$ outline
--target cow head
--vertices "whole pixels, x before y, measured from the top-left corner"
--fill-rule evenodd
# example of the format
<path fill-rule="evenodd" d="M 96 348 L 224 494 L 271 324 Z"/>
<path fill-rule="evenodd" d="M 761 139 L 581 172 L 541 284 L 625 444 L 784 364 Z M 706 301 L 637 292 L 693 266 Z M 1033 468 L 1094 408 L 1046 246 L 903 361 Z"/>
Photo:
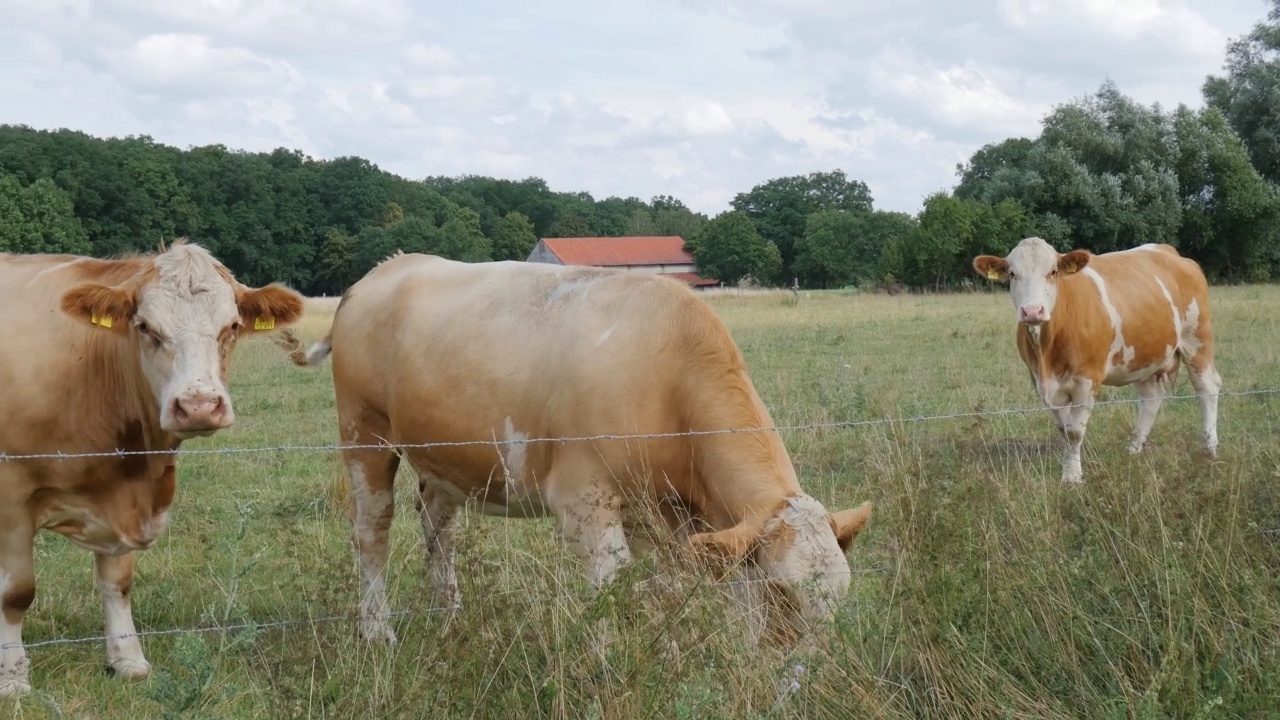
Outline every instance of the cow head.
<path fill-rule="evenodd" d="M 117 334 L 131 344 L 145 380 L 156 400 L 161 430 L 183 438 L 209 435 L 234 423 L 235 417 L 226 383 L 232 349 L 240 336 L 287 326 L 302 317 L 304 298 L 290 289 L 274 284 L 255 289 L 242 285 L 202 247 L 180 241 L 159 254 L 145 259 L 137 271 L 115 284 L 89 282 L 70 289 L 62 298 L 63 311 L 106 332 Z"/>
<path fill-rule="evenodd" d="M 771 517 L 749 518 L 726 530 L 694 534 L 689 538 L 695 547 L 709 554 L 716 564 L 746 561 L 809 622 L 820 622 L 830 619 L 849 588 L 851 572 L 845 555 L 855 537 L 868 522 L 871 512 L 871 503 L 864 503 L 858 508 L 831 513 L 815 498 L 803 494 L 788 498 Z"/>
<path fill-rule="evenodd" d="M 1008 281 L 1013 302 L 1016 309 L 1018 322 L 1034 326 L 1050 321 L 1056 302 L 1059 276 L 1074 274 L 1084 268 L 1089 262 L 1090 254 L 1083 250 L 1073 250 L 1065 254 L 1060 254 L 1040 237 L 1025 238 L 1004 258 L 988 255 L 974 257 L 973 266 L 977 272 L 992 281 Z"/>

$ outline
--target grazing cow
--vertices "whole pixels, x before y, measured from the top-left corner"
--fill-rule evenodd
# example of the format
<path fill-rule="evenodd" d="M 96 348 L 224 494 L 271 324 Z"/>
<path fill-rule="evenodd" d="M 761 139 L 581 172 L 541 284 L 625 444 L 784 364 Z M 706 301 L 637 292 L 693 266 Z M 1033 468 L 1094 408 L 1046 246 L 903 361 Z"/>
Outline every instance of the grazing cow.
<path fill-rule="evenodd" d="M 1103 385 L 1120 386 L 1135 384 L 1140 400 L 1135 435 L 1129 449 L 1134 454 L 1143 450 L 1168 386 L 1173 386 L 1180 364 L 1185 362 L 1203 412 L 1203 441 L 1210 456 L 1216 455 L 1218 393 L 1222 383 L 1214 364 L 1214 343 L 1206 280 L 1198 264 L 1164 244 L 1147 244 L 1128 250 L 1097 255 L 1078 249 L 1061 255 L 1040 237 L 1024 238 L 1005 258 L 981 254 L 972 261 L 976 271 L 991 281 L 1008 281 L 1017 319 L 1017 347 L 1030 372 L 1034 388 L 1053 413 L 1056 422 L 1067 441 L 1062 480 L 1075 483 L 1082 482 L 1081 451 L 1092 406 Z"/>
<path fill-rule="evenodd" d="M 117 677 L 144 678 L 151 670 L 135 634 L 130 597 L 136 551 L 149 548 L 166 528 L 176 480 L 174 451 L 184 439 L 208 435 L 233 424 L 235 417 L 226 383 L 230 354 L 239 337 L 295 322 L 303 311 L 303 297 L 277 284 L 253 290 L 240 283 L 204 249 L 181 239 L 158 254 L 109 260 L 62 255 L 0 255 L 0 306 L 6 325 L 0 347 L 0 642 L 0 696 L 29 692 L 28 658 L 22 643 L 22 620 L 35 595 L 33 540 L 37 530 L 52 530 L 95 554 L 96 585 L 104 607 L 107 661 Z M 113 457 L 22 457 L 31 455 L 106 453 L 118 451 L 162 451 Z"/>
<path fill-rule="evenodd" d="M 430 575 L 441 600 L 459 603 L 452 542 L 457 512 L 469 502 L 485 515 L 521 517 L 555 516 L 565 542 L 582 562 L 594 587 L 609 582 L 632 557 L 624 513 L 638 498 L 691 515 L 698 526 L 687 539 L 715 563 L 744 561 L 779 591 L 801 620 L 827 618 L 850 584 L 850 568 L 844 554 L 870 516 L 870 504 L 832 514 L 801 488 L 786 449 L 775 431 L 691 435 L 687 432 L 772 427 L 769 413 L 754 389 L 741 353 L 714 312 L 677 280 L 631 271 L 511 262 L 468 264 L 420 254 L 397 254 L 369 272 L 343 295 L 328 336 L 304 354 L 293 340 L 294 363 L 316 365 L 331 353 L 340 438 L 342 453 L 355 506 L 354 538 L 362 573 L 362 635 L 394 642 L 385 593 L 388 531 L 393 515 L 393 480 L 402 455 L 419 478 L 415 504 L 422 524 Z M 672 435 L 559 442 L 527 441 L 604 435 Z M 388 449 L 384 444 L 409 445 L 477 440 L 483 444 Z M 673 512 L 663 517 L 679 535 L 687 531 Z"/>

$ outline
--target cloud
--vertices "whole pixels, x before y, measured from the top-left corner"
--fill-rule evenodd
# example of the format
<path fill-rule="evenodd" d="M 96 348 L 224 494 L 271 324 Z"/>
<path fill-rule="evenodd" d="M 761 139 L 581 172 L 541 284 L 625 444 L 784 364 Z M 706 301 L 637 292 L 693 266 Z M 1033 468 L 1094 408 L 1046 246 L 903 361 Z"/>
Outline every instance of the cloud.
<path fill-rule="evenodd" d="M 107 0 L 100 5 L 127 19 L 131 25 L 161 24 L 167 27 L 217 37 L 229 42 L 276 49 L 303 50 L 363 49 L 402 38 L 412 19 L 412 12 L 406 0 Z"/>
<path fill-rule="evenodd" d="M 915 212 L 926 195 L 955 185 L 954 167 L 984 143 L 1038 134 L 1040 118 L 1054 105 L 1095 91 L 1107 77 L 1141 102 L 1198 104 L 1203 75 L 1219 70 L 1227 37 L 1244 34 L 1265 10 L 1257 0 L 975 0 L 854 3 L 837 0 L 655 0 L 648 4 L 553 0 L 535 5 L 507 0 L 423 4 L 400 0 L 0 0 L 0 96 L 6 97 L 6 121 L 83 130 L 98 135 L 145 134 L 180 147 L 218 142 L 251 150 L 291 147 L 319 157 L 358 155 L 407 178 L 473 173 L 515 178 L 537 175 L 557 189 L 626 196 L 676 195 L 696 209 L 713 214 L 724 210 L 733 196 L 773 177 L 837 169 L 869 184 L 878 207 Z"/>
<path fill-rule="evenodd" d="M 277 93 L 294 91 L 303 83 L 301 73 L 288 62 L 260 55 L 244 48 L 215 46 L 204 36 L 176 33 L 146 35 L 139 39 L 126 51 L 109 51 L 104 53 L 111 68 L 125 81 L 144 91 L 199 95 L 221 94 L 228 95 L 252 95 L 266 92 Z"/>

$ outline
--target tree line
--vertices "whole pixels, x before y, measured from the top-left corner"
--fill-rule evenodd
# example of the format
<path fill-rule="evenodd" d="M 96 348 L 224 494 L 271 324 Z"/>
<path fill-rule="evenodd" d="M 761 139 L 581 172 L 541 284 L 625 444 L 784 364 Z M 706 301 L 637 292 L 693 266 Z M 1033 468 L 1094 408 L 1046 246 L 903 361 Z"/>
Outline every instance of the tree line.
<path fill-rule="evenodd" d="M 748 277 L 760 283 L 826 287 L 897 285 L 920 289 L 947 289 L 973 281 L 969 260 L 980 253 L 1006 254 L 1023 236 L 1040 235 L 1062 250 L 1079 247 L 1101 253 L 1149 242 L 1167 242 L 1201 263 L 1217 282 L 1266 282 L 1280 273 L 1280 103 L 1280 0 L 1273 0 L 1269 13 L 1249 34 L 1228 43 L 1223 75 L 1205 78 L 1205 108 L 1143 106 L 1107 80 L 1095 94 L 1060 104 L 1042 119 L 1039 136 L 990 142 L 957 168 L 956 187 L 931 194 L 916 215 L 876 209 L 868 185 L 838 169 L 771 179 L 735 196 L 729 210 L 710 218 L 670 196 L 595 199 L 590 193 L 552 191 L 543 179 L 506 180 L 473 175 L 409 180 L 356 156 L 319 160 L 286 148 L 255 154 L 215 145 L 178 149 L 141 136 L 98 138 L 73 130 L 42 131 L 19 125 L 0 125 L 0 252 L 74 252 L 104 257 L 154 249 L 161 240 L 186 235 L 203 243 L 249 284 L 280 279 L 309 294 L 338 294 L 394 250 L 432 253 L 467 261 L 524 260 L 540 237 L 679 235 L 685 238 L 702 274 L 732 283 Z"/>

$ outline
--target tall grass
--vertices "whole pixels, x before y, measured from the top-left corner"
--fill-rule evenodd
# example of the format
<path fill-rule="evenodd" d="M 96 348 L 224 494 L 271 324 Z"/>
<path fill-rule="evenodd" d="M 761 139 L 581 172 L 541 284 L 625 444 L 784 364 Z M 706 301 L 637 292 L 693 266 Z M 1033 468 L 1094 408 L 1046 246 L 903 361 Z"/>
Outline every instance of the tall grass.
<path fill-rule="evenodd" d="M 156 670 L 150 680 L 129 686 L 104 676 L 101 642 L 31 649 L 36 695 L 0 708 L 16 717 L 418 718 L 431 717 L 765 718 L 1259 718 L 1280 716 L 1279 492 L 1276 488 L 1280 397 L 1261 395 L 1222 400 L 1220 458 L 1210 462 L 1199 449 L 1199 409 L 1191 399 L 1166 403 L 1143 456 L 1125 452 L 1137 406 L 1104 406 L 1095 411 L 1086 443 L 1084 486 L 1060 484 L 1060 447 L 1047 412 L 786 432 L 804 486 L 833 509 L 872 499 L 876 514 L 849 554 L 856 573 L 848 601 L 793 691 L 778 699 L 778 678 L 797 662 L 776 649 L 750 646 L 742 606 L 695 574 L 678 572 L 681 588 L 657 583 L 643 562 L 613 589 L 594 597 L 547 521 L 465 517 L 457 552 L 465 606 L 450 613 L 426 593 L 420 536 L 403 474 L 393 532 L 390 597 L 401 642 L 390 648 L 360 642 L 351 621 L 308 619 L 355 615 L 359 587 L 337 455 L 326 451 L 183 457 L 173 526 L 160 545 L 140 558 L 133 606 L 142 630 L 297 618 L 298 625 L 250 631 L 147 637 L 143 645 Z M 779 424 L 920 416 L 1038 406 L 1013 346 L 1012 311 L 1004 295 L 886 296 L 833 293 L 708 295 L 744 350 L 758 388 Z M 242 346 L 231 379 L 240 423 L 228 433 L 187 447 L 246 447 L 336 442 L 329 371 L 294 370 L 268 341 Z M 1214 288 L 1221 372 L 1228 390 L 1280 388 L 1280 288 Z M 28 641 L 102 633 L 89 556 L 47 533 L 38 540 L 39 592 L 25 627 Z M 326 330 L 333 303 L 317 303 L 301 334 L 314 339 Z M 593 629 L 602 617 L 616 629 L 602 655 L 595 652 Z M 1107 390 L 1107 398 L 1133 398 L 1132 389 Z"/>

